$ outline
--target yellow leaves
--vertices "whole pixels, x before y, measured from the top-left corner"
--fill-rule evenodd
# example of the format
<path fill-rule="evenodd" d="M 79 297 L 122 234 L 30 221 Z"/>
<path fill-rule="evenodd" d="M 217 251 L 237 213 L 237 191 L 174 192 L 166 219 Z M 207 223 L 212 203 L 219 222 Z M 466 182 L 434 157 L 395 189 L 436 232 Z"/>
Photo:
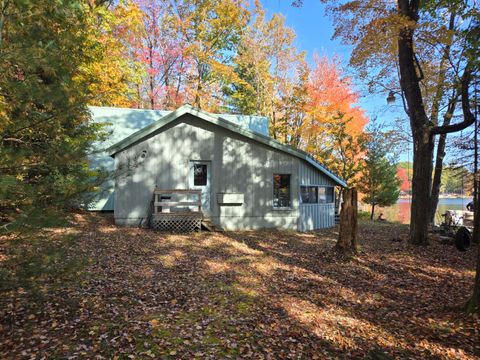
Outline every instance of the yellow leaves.
<path fill-rule="evenodd" d="M 142 71 L 136 60 L 129 55 L 130 48 L 141 30 L 141 10 L 131 1 L 122 1 L 114 7 L 108 9 L 103 6 L 97 6 L 91 9 L 88 19 L 88 30 L 91 46 L 89 47 L 91 61 L 83 65 L 81 69 L 80 80 L 85 79 L 89 82 L 89 89 L 94 98 L 90 101 L 90 105 L 104 105 L 124 107 L 132 107 L 132 101 L 136 96 L 135 88 L 132 84 L 137 83 Z"/>

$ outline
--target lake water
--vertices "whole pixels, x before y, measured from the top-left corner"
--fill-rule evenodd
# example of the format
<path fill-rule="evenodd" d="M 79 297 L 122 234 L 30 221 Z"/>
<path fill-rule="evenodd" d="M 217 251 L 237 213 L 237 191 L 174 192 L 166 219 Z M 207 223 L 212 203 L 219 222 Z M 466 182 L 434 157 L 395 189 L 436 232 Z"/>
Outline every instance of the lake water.
<path fill-rule="evenodd" d="M 395 205 L 384 208 L 375 208 L 375 220 L 381 212 L 383 213 L 385 218 L 389 221 L 396 221 L 407 224 L 410 222 L 410 211 L 411 199 L 399 199 Z M 438 204 L 435 223 L 440 223 L 442 219 L 440 215 L 445 213 L 446 210 L 466 210 L 466 206 L 473 198 L 440 198 Z M 370 211 L 370 206 L 361 205 L 361 209 L 364 211 Z"/>

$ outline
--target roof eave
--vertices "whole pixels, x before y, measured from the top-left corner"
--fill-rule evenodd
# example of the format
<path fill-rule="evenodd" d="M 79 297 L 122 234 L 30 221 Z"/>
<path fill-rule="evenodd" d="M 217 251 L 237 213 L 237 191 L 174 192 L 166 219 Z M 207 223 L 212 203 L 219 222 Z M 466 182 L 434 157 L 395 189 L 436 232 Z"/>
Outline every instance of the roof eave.
<path fill-rule="evenodd" d="M 180 107 L 176 110 L 164 116 L 160 120 L 149 125 L 110 147 L 107 150 L 108 154 L 113 157 L 117 153 L 139 141 L 149 134 L 153 133 L 183 115 L 188 113 L 231 131 L 238 133 L 246 137 L 259 142 L 276 149 L 290 154 L 306 161 L 332 180 L 340 186 L 347 187 L 347 184 L 341 179 L 329 171 L 314 160 L 305 152 L 281 143 L 266 136 L 247 130 L 236 124 L 230 122 L 220 116 L 214 115 L 186 104 Z"/>
<path fill-rule="evenodd" d="M 189 112 L 191 106 L 187 105 L 183 105 L 176 110 L 162 117 L 157 121 L 151 124 L 136 132 L 117 143 L 106 149 L 107 153 L 112 157 L 117 153 L 140 140 L 145 136 L 160 129 L 165 125 L 185 114 Z"/>

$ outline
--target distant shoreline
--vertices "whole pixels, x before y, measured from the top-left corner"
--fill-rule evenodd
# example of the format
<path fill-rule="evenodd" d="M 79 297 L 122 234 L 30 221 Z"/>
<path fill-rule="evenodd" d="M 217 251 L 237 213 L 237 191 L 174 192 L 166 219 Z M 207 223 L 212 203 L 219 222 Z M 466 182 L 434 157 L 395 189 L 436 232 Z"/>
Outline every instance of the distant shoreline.
<path fill-rule="evenodd" d="M 447 194 L 442 194 L 444 195 L 439 195 L 439 199 L 469 199 L 473 197 L 471 196 L 465 195 Z M 398 199 L 411 199 L 411 195 L 402 195 L 398 197 L 400 198 Z"/>

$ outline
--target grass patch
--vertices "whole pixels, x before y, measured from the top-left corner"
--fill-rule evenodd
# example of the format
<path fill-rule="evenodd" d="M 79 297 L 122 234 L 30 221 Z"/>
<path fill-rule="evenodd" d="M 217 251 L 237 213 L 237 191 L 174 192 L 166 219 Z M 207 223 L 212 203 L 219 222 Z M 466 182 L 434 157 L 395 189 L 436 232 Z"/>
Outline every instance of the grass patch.
<path fill-rule="evenodd" d="M 9 292 L 13 291 L 36 300 L 41 300 L 45 294 L 58 290 L 73 281 L 77 281 L 84 267 L 87 263 L 87 259 L 76 251 L 78 234 L 71 233 L 49 237 L 42 235 L 9 241 L 5 250 L 7 257 L 0 270 L 0 292 Z"/>

